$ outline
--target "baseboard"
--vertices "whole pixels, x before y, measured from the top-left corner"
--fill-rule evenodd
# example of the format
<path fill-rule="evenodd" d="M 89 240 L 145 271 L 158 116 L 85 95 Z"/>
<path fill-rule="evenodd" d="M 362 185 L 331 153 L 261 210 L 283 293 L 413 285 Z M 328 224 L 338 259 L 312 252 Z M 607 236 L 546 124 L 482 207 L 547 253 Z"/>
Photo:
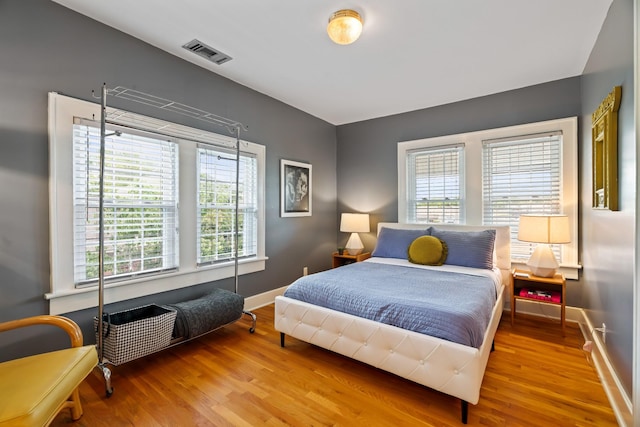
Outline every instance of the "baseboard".
<path fill-rule="evenodd" d="M 517 313 L 521 313 L 546 318 L 560 320 L 560 306 L 543 303 L 536 301 L 520 299 L 517 303 Z M 582 309 L 567 306 L 565 312 L 566 320 L 578 323 L 582 323 L 583 317 Z"/>
<path fill-rule="evenodd" d="M 574 307 L 566 307 L 566 320 L 578 323 L 585 340 L 593 342 L 591 354 L 591 359 L 611 405 L 619 425 L 633 427 L 632 403 L 630 398 L 622 386 L 621 382 L 609 360 L 600 334 L 593 334 L 594 328 L 583 309 Z M 546 304 L 534 301 L 519 300 L 517 304 L 517 313 L 521 313 L 558 320 L 560 319 L 560 306 Z"/>
<path fill-rule="evenodd" d="M 254 310 L 273 303 L 275 301 L 275 297 L 284 293 L 288 286 L 286 286 L 276 289 L 260 294 L 245 298 L 245 309 L 249 311 Z"/>
<path fill-rule="evenodd" d="M 582 320 L 580 323 L 581 330 L 586 340 L 594 342 L 591 354 L 591 358 L 599 376 L 604 389 L 608 397 L 617 420 L 620 426 L 633 426 L 632 402 L 630 397 L 624 389 L 621 382 L 609 360 L 606 352 L 604 343 L 600 334 L 593 334 L 594 328 L 584 310 L 579 309 L 582 313 Z"/>

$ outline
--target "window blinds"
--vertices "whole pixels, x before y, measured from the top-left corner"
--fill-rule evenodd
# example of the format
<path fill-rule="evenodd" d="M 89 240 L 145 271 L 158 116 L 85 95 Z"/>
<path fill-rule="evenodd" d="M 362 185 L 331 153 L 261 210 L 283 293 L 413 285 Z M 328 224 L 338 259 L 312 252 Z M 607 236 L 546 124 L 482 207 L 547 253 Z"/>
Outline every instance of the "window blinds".
<path fill-rule="evenodd" d="M 528 259 L 536 244 L 517 241 L 519 216 L 523 214 L 561 214 L 562 195 L 561 172 L 562 132 L 539 134 L 504 139 L 483 141 L 483 224 L 507 224 L 511 226 L 512 242 L 511 250 L 513 259 Z M 552 245 L 556 256 L 560 255 L 559 245 Z"/>
<path fill-rule="evenodd" d="M 177 143 L 124 132 L 108 136 L 105 141 L 104 199 L 104 263 L 105 277 L 110 278 L 148 273 L 177 268 L 178 259 L 178 158 Z M 98 279 L 99 224 L 100 134 L 97 124 L 76 118 L 73 129 L 73 153 L 74 165 L 73 186 L 74 208 L 74 278 L 76 285 L 92 282 Z"/>
<path fill-rule="evenodd" d="M 408 222 L 421 223 L 459 223 L 463 222 L 462 213 L 464 172 L 464 144 L 409 151 L 407 155 L 407 193 L 407 216 Z"/>
<path fill-rule="evenodd" d="M 201 265 L 230 260 L 235 257 L 236 161 L 236 151 L 207 145 L 198 145 L 198 202 L 197 217 L 198 235 L 197 264 Z M 257 255 L 258 191 L 258 165 L 256 155 L 240 152 L 238 196 L 238 226 L 239 230 L 238 253 L 239 258 Z"/>

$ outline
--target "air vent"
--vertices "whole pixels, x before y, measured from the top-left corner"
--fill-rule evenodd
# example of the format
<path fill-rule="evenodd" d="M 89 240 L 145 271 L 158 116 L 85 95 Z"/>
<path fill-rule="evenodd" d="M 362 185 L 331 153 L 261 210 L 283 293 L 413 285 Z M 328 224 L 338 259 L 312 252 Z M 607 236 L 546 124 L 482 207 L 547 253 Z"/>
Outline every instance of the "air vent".
<path fill-rule="evenodd" d="M 231 57 L 221 52 L 216 50 L 205 44 L 196 39 L 182 46 L 186 49 L 201 56 L 210 61 L 220 65 L 232 59 Z"/>

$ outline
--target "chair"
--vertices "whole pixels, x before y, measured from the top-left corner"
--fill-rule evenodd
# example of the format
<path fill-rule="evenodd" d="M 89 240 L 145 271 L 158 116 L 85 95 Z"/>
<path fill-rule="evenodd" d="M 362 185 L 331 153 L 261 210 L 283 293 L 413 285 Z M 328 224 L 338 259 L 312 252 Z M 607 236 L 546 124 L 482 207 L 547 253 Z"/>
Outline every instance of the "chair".
<path fill-rule="evenodd" d="M 78 387 L 98 363 L 96 347 L 92 345 L 83 346 L 83 335 L 77 324 L 70 319 L 59 316 L 41 315 L 0 323 L 0 332 L 35 325 L 52 325 L 63 329 L 70 337 L 71 347 L 56 351 L 33 355 L 0 363 L 0 426 L 48 426 L 62 409 L 70 407 L 72 418 L 77 421 L 83 414 Z"/>

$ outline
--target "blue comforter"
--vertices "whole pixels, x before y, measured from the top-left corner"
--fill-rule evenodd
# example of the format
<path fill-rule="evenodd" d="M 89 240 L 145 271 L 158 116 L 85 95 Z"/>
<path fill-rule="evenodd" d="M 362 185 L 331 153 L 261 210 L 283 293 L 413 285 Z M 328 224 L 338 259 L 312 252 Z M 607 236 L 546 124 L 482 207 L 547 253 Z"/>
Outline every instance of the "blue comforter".
<path fill-rule="evenodd" d="M 489 322 L 496 299 L 496 286 L 490 278 L 461 273 L 366 262 L 360 262 L 302 277 L 293 283 L 283 294 L 288 297 L 335 310 L 477 348 L 481 346 L 484 334 Z"/>

